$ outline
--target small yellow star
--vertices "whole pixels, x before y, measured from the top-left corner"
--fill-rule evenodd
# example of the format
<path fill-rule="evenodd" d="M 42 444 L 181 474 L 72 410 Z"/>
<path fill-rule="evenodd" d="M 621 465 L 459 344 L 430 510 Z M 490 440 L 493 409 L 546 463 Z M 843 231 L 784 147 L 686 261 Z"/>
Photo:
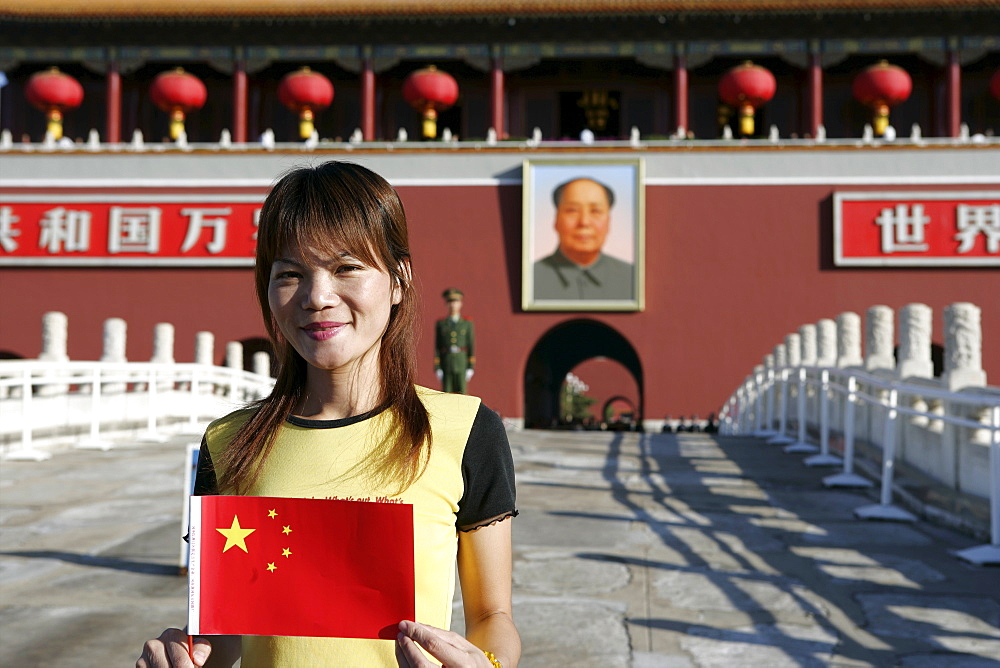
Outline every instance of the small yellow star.
<path fill-rule="evenodd" d="M 286 534 L 286 535 L 291 533 L 292 531 L 291 527 L 289 526 L 284 526 L 282 530 L 282 533 Z"/>
<path fill-rule="evenodd" d="M 273 519 L 277 514 L 276 509 L 272 509 L 268 511 L 268 517 Z"/>
<path fill-rule="evenodd" d="M 266 568 L 269 572 L 273 572 L 276 570 L 276 566 L 273 562 L 269 562 Z"/>
<path fill-rule="evenodd" d="M 282 551 L 282 556 L 283 556 L 287 557 L 291 555 L 291 552 L 289 548 L 284 548 Z"/>
<path fill-rule="evenodd" d="M 245 540 L 248 535 L 255 531 L 255 529 L 243 529 L 239 523 L 238 517 L 234 515 L 232 526 L 227 529 L 217 528 L 216 530 L 226 537 L 226 542 L 223 551 L 224 552 L 235 546 L 248 553 L 248 551 Z"/>

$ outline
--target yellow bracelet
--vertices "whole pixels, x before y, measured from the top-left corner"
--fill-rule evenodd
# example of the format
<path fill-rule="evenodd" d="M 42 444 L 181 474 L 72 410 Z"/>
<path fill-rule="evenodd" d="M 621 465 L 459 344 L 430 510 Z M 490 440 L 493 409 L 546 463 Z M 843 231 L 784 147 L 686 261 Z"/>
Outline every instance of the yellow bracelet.
<path fill-rule="evenodd" d="M 494 668 L 503 668 L 501 663 L 492 652 L 486 651 L 484 649 L 484 653 L 487 659 L 490 661 Z"/>

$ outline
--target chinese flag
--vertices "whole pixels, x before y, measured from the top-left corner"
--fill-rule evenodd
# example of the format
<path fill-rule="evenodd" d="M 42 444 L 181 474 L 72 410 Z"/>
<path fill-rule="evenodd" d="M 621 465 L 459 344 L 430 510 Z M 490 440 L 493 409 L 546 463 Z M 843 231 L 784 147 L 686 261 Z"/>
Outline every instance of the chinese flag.
<path fill-rule="evenodd" d="M 399 620 L 414 618 L 413 505 L 318 499 L 228 496 L 195 496 L 191 498 L 189 589 L 189 632 L 193 635 L 222 634 L 336 637 L 395 639 Z"/>

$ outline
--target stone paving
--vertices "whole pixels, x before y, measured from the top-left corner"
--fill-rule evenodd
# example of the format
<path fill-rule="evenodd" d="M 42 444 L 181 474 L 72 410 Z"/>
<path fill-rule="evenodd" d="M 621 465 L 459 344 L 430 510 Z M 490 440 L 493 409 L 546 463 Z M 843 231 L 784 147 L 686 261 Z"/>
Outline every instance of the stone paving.
<path fill-rule="evenodd" d="M 852 509 L 874 502 L 873 492 L 826 490 L 819 481 L 827 472 L 802 466 L 801 459 L 754 439 L 700 434 L 654 434 L 512 431 L 521 516 L 515 520 L 515 616 L 524 641 L 523 667 L 898 666 L 1000 666 L 1000 569 L 971 566 L 951 553 L 982 542 L 929 524 L 870 523 L 853 519 Z M 0 666 L 131 666 L 144 639 L 184 620 L 186 581 L 177 574 L 185 444 L 191 437 L 156 445 L 121 444 L 110 452 L 67 450 L 42 463 L 3 462 L 0 468 Z"/>

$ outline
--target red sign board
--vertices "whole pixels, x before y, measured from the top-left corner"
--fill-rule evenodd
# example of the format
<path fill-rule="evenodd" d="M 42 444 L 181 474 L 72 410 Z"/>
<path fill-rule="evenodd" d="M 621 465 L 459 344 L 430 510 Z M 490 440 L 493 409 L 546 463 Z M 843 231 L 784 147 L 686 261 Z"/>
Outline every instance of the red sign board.
<path fill-rule="evenodd" d="M 225 194 L 183 195 L 161 194 L 125 195 L 111 193 L 98 195 L 0 195 L 0 265 L 153 266 L 253 266 L 258 216 L 265 194 Z"/>
<path fill-rule="evenodd" d="M 834 194 L 834 240 L 835 264 L 841 266 L 1000 266 L 1000 192 L 952 192 L 842 192 Z"/>

